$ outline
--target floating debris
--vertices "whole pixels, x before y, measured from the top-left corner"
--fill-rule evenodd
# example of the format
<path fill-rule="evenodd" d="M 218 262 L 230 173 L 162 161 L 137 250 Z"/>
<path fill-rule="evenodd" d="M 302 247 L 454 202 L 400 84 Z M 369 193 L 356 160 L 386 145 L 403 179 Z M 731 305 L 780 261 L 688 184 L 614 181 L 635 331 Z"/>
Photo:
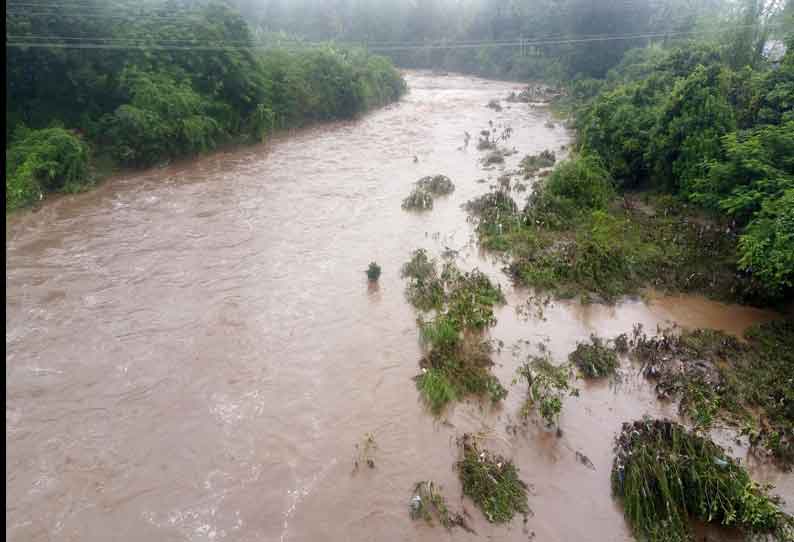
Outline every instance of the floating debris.
<path fill-rule="evenodd" d="M 361 442 L 355 444 L 355 452 L 353 460 L 353 473 L 357 472 L 360 466 L 365 465 L 371 469 L 375 468 L 374 455 L 377 449 L 377 445 L 373 433 L 366 433 Z"/>
<path fill-rule="evenodd" d="M 412 520 L 423 519 L 432 525 L 434 518 L 447 529 L 458 526 L 471 533 L 475 533 L 466 520 L 465 508 L 463 513 L 451 512 L 439 486 L 432 481 L 420 481 L 415 485 L 413 494 L 410 500 L 410 515 Z"/>
<path fill-rule="evenodd" d="M 487 107 L 497 112 L 501 112 L 502 111 L 502 107 L 498 100 L 494 99 L 492 99 L 488 102 Z"/>
<path fill-rule="evenodd" d="M 532 410 L 536 408 L 548 428 L 555 427 L 559 428 L 559 420 L 563 405 L 563 399 L 566 393 L 571 396 L 578 396 L 578 389 L 569 385 L 569 379 L 572 373 L 570 366 L 566 365 L 557 366 L 553 364 L 548 353 L 542 356 L 530 356 L 517 370 L 519 380 L 525 380 L 528 384 L 528 393 L 526 402 L 522 410 L 522 417 L 527 418 Z"/>
<path fill-rule="evenodd" d="M 579 451 L 575 451 L 575 456 L 578 461 L 589 469 L 594 471 L 596 470 L 595 466 L 589 458 L 585 455 Z"/>
<path fill-rule="evenodd" d="M 490 523 L 503 523 L 511 520 L 516 513 L 522 513 L 526 519 L 530 512 L 528 501 L 528 486 L 518 477 L 518 471 L 512 461 L 486 450 L 479 450 L 473 435 L 466 433 L 458 442 L 462 452 L 462 459 L 456 464 L 464 495 L 469 496 L 482 511 Z"/>

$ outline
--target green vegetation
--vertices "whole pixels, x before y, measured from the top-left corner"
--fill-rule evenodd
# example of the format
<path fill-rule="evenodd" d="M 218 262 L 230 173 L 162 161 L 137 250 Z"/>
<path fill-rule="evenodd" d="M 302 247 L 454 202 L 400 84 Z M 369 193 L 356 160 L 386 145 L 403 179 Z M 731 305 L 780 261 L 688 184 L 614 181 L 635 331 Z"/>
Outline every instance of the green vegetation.
<path fill-rule="evenodd" d="M 441 488 L 432 481 L 420 481 L 415 485 L 413 495 L 411 501 L 411 518 L 415 520 L 420 518 L 425 520 L 427 523 L 432 524 L 434 518 L 448 530 L 455 526 L 459 526 L 471 533 L 475 532 L 469 526 L 463 514 L 450 511 L 447 505 L 447 501 L 441 492 Z"/>
<path fill-rule="evenodd" d="M 451 194 L 454 190 L 454 185 L 449 178 L 443 175 L 425 176 L 416 182 L 416 186 L 409 196 L 404 199 L 402 203 L 402 208 L 406 210 L 429 210 L 433 208 L 433 196 L 441 196 Z"/>
<path fill-rule="evenodd" d="M 422 188 L 415 188 L 410 194 L 410 195 L 403 200 L 401 207 L 406 210 L 431 210 L 433 207 L 433 197 L 428 191 Z"/>
<path fill-rule="evenodd" d="M 510 258 L 509 272 L 519 283 L 565 297 L 579 296 L 586 301 L 594 299 L 612 303 L 621 296 L 636 293 L 647 286 L 670 291 L 701 292 L 720 299 L 762 302 L 770 299 L 770 294 L 754 276 L 739 272 L 735 250 L 737 236 L 728 223 L 705 216 L 674 197 L 648 194 L 624 194 L 623 198 L 616 197 L 614 182 L 600 159 L 590 155 L 579 154 L 557 165 L 551 175 L 537 184 L 524 209 L 519 211 L 507 191 L 495 191 L 470 202 L 466 207 L 477 219 L 477 231 L 480 243 L 486 249 L 499 252 Z"/>
<path fill-rule="evenodd" d="M 8 17 L 8 35 L 36 34 L 41 39 L 67 46 L 71 35 L 95 43 L 135 43 L 129 48 L 8 47 L 6 76 L 7 108 L 7 167 L 6 171 L 7 211 L 27 205 L 50 192 L 73 190 L 93 181 L 91 157 L 107 156 L 123 166 L 145 166 L 214 149 L 222 143 L 237 141 L 260 141 L 274 131 L 319 121 L 347 118 L 399 98 L 406 90 L 405 82 L 386 58 L 367 54 L 364 50 L 327 46 L 292 52 L 275 48 L 256 50 L 253 35 L 242 16 L 227 5 L 213 0 L 184 6 L 169 5 L 169 17 L 139 14 L 155 8 L 141 7 L 125 0 L 111 3 L 89 0 L 88 4 L 63 6 L 63 16 L 48 16 L 16 9 Z M 92 10 L 92 17 L 69 16 L 72 7 Z"/>
<path fill-rule="evenodd" d="M 382 271 L 381 267 L 375 262 L 371 262 L 368 267 L 366 271 L 367 276 L 369 281 L 377 281 L 380 276 Z"/>
<path fill-rule="evenodd" d="M 794 535 L 794 521 L 781 511 L 776 500 L 768 495 L 766 488 L 752 481 L 747 472 L 719 446 L 673 422 L 658 420 L 644 420 L 624 424 L 617 441 L 611 477 L 613 494 L 621 500 L 626 516 L 638 539 L 649 542 L 686 541 L 694 540 L 689 523 L 690 519 L 738 528 L 749 534 L 771 533 L 777 540 L 791 540 Z"/>
<path fill-rule="evenodd" d="M 526 180 L 535 174 L 541 169 L 553 166 L 556 162 L 556 157 L 553 151 L 545 150 L 536 155 L 528 155 L 523 158 L 518 167 Z"/>
<path fill-rule="evenodd" d="M 562 411 L 564 395 L 578 396 L 578 389 L 571 387 L 568 382 L 571 375 L 571 369 L 568 365 L 555 366 L 549 356 L 532 356 L 517 369 L 518 377 L 528 383 L 528 393 L 526 402 L 522 410 L 522 415 L 525 419 L 535 408 L 544 420 L 547 427 L 559 426 L 559 419 Z"/>
<path fill-rule="evenodd" d="M 428 351 L 420 362 L 422 373 L 416 377 L 417 387 L 434 413 L 439 413 L 447 403 L 468 395 L 487 396 L 494 402 L 499 402 L 508 393 L 491 371 L 490 345 L 475 335 L 496 324 L 492 306 L 505 302 L 501 288 L 492 284 L 486 275 L 476 269 L 469 272 L 462 272 L 451 262 L 444 263 L 441 273 L 437 271 L 436 264 L 423 249 L 417 249 L 401 270 L 402 277 L 409 279 L 406 295 L 411 303 L 420 311 L 435 311 L 435 316 L 429 320 L 419 319 L 422 340 Z"/>
<path fill-rule="evenodd" d="M 588 98 L 582 97 L 576 115 L 581 151 L 597 155 L 622 189 L 641 187 L 670 195 L 678 203 L 691 203 L 711 214 L 714 224 L 734 238 L 725 252 L 731 268 L 754 279 L 752 296 L 761 302 L 785 299 L 794 291 L 794 157 L 794 119 L 791 112 L 794 101 L 794 35 L 788 37 L 788 50 L 779 67 L 773 68 L 755 53 L 746 64 L 735 64 L 735 58 L 750 51 L 742 41 L 728 41 L 668 49 L 654 48 L 628 57 Z"/>
<path fill-rule="evenodd" d="M 464 434 L 459 443 L 462 450 L 462 458 L 456 465 L 463 488 L 464 495 L 469 496 L 483 512 L 488 520 L 493 523 L 502 523 L 510 521 L 516 513 L 529 514 L 527 486 L 518 476 L 518 470 L 512 462 L 487 450 L 480 450 L 471 434 Z"/>
<path fill-rule="evenodd" d="M 583 375 L 588 378 L 600 378 L 614 374 L 619 365 L 618 358 L 615 349 L 609 347 L 597 336 L 591 334 L 590 343 L 578 343 L 576 348 L 569 356 L 569 362 L 576 366 Z"/>
<path fill-rule="evenodd" d="M 446 175 L 435 175 L 423 177 L 417 182 L 417 188 L 424 190 L 436 196 L 447 195 L 453 192 L 455 188 L 451 180 Z"/>
<path fill-rule="evenodd" d="M 20 127 L 15 132 L 6 151 L 6 211 L 30 204 L 43 198 L 43 193 L 62 190 L 71 191 L 87 178 L 88 171 L 89 152 L 87 146 L 80 137 L 62 128 L 52 128 L 40 130 L 30 130 Z"/>
<path fill-rule="evenodd" d="M 748 436 L 752 446 L 765 449 L 785 469 L 794 465 L 794 360 L 794 320 L 779 320 L 750 328 L 746 334 L 747 343 L 738 341 L 735 337 L 713 330 L 696 330 L 677 333 L 669 329 L 656 336 L 648 337 L 642 331 L 641 326 L 636 326 L 628 346 L 630 355 L 643 365 L 644 375 L 656 381 L 656 390 L 660 398 L 678 398 L 680 413 L 691 420 L 697 428 L 705 429 L 710 427 L 718 420 L 736 426 Z"/>

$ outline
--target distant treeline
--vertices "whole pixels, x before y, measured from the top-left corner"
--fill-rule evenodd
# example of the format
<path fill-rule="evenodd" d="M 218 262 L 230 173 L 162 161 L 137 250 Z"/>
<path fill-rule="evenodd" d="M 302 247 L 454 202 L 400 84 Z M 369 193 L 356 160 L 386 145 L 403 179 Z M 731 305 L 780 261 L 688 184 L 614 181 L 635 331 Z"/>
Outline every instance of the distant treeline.
<path fill-rule="evenodd" d="M 412 68 L 430 68 L 471 73 L 487 77 L 557 81 L 583 76 L 602 77 L 620 61 L 626 51 L 653 43 L 679 41 L 684 38 L 697 37 L 746 22 L 748 2 L 756 20 L 782 20 L 781 3 L 758 0 L 600 0 L 418 0 L 414 2 L 388 0 L 233 0 L 245 15 L 258 35 L 270 38 L 297 36 L 309 40 L 334 40 L 365 43 L 380 53 L 389 56 L 400 66 Z M 449 43 L 465 43 L 465 47 L 446 48 Z"/>
<path fill-rule="evenodd" d="M 257 48 L 248 23 L 230 6 L 216 2 L 194 6 L 165 4 L 164 12 L 140 11 L 130 3 L 81 2 L 49 12 L 40 8 L 17 11 L 9 3 L 8 32 L 15 42 L 42 46 L 7 47 L 6 62 L 6 210 L 11 210 L 43 198 L 48 192 L 79 190 L 96 178 L 95 160 L 131 166 L 146 166 L 176 157 L 205 152 L 227 141 L 261 140 L 273 130 L 351 116 L 397 99 L 407 89 L 404 81 L 388 59 L 354 49 L 329 46 L 298 51 Z"/>

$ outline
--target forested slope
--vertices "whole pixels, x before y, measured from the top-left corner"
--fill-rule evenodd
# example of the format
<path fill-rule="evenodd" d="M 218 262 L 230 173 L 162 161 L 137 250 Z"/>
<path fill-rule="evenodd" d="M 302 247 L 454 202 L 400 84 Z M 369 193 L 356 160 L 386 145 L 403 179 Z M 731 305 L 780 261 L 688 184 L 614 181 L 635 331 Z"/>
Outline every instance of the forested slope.
<path fill-rule="evenodd" d="M 156 8 L 125 2 L 89 2 L 22 9 L 9 4 L 6 64 L 7 122 L 6 207 L 8 211 L 41 199 L 48 192 L 80 189 L 97 177 L 95 157 L 126 166 L 147 166 L 175 157 L 202 153 L 231 140 L 260 140 L 275 129 L 352 116 L 396 99 L 406 90 L 405 83 L 387 59 L 349 48 L 320 47 L 292 50 L 256 47 L 249 26 L 237 11 L 219 2 L 191 5 L 168 2 Z"/>

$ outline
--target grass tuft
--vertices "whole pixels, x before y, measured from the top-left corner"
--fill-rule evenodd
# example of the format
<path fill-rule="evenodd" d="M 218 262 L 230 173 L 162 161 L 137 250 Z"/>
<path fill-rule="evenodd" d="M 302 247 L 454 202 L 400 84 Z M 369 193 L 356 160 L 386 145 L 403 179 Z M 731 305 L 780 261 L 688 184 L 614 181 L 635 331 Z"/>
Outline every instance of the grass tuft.
<path fill-rule="evenodd" d="M 686 430 L 683 426 L 667 420 L 644 420 L 623 424 L 622 431 L 616 440 L 615 455 L 611 476 L 613 494 L 621 500 L 627 518 L 638 538 L 648 542 L 688 541 L 693 539 L 689 526 L 690 518 L 738 528 L 748 533 L 771 533 L 779 540 L 790 540 L 794 534 L 792 518 L 781 511 L 776 500 L 768 495 L 768 488 L 753 482 L 746 471 L 720 447 L 709 440 Z"/>
<path fill-rule="evenodd" d="M 527 485 L 519 478 L 517 469 L 513 463 L 501 456 L 488 451 L 479 449 L 472 435 L 466 433 L 459 442 L 462 449 L 462 458 L 456 465 L 463 488 L 464 495 L 469 496 L 482 511 L 490 523 L 502 523 L 510 521 L 517 512 L 528 516 L 530 511 L 528 506 Z"/>
<path fill-rule="evenodd" d="M 597 336 L 591 334 L 590 343 L 579 343 L 576 348 L 569 356 L 569 361 L 578 368 L 581 373 L 587 378 L 600 378 L 614 374 L 619 365 L 618 358 L 615 350 L 609 347 Z"/>

